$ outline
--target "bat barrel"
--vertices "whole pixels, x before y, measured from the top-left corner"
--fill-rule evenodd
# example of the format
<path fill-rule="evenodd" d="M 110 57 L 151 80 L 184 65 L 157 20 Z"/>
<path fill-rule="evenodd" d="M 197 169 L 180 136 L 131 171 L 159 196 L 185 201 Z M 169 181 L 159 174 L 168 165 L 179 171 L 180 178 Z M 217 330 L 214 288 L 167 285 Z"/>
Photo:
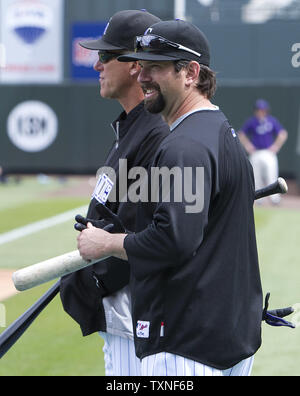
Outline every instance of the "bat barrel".
<path fill-rule="evenodd" d="M 284 194 L 288 192 L 288 186 L 286 182 L 283 178 L 280 177 L 279 179 L 278 177 L 279 191 L 280 189 L 279 193 Z"/>
<path fill-rule="evenodd" d="M 288 192 L 288 187 L 286 182 L 283 178 L 279 177 L 277 181 L 268 186 L 256 191 L 255 194 L 255 200 L 272 195 L 277 194 L 284 194 Z"/>
<path fill-rule="evenodd" d="M 78 250 L 60 256 L 38 263 L 20 270 L 14 273 L 12 278 L 16 289 L 19 291 L 24 291 L 53 280 L 57 278 L 60 278 L 71 273 L 79 270 L 105 259 L 89 262 L 83 260 Z"/>

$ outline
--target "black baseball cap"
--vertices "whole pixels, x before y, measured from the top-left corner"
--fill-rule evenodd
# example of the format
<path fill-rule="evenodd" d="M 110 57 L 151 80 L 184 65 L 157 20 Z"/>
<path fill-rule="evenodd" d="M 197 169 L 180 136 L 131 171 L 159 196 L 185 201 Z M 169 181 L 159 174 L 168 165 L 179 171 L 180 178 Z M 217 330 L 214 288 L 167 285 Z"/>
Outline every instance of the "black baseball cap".
<path fill-rule="evenodd" d="M 160 21 L 161 19 L 149 13 L 145 10 L 124 10 L 119 12 L 118 12 L 111 17 L 105 29 L 103 36 L 97 40 L 89 41 L 80 43 L 81 46 L 87 49 L 94 50 L 112 51 L 113 50 L 127 50 L 134 51 L 135 37 L 138 35 L 142 35 L 148 27 Z"/>
<path fill-rule="evenodd" d="M 119 56 L 118 60 L 122 62 L 126 62 L 134 60 L 157 61 L 192 60 L 194 60 L 201 64 L 208 66 L 210 65 L 210 53 L 208 40 L 202 31 L 194 25 L 188 22 L 181 20 L 173 20 L 169 21 L 161 21 L 150 26 L 142 36 L 136 38 L 136 45 L 135 52 Z"/>

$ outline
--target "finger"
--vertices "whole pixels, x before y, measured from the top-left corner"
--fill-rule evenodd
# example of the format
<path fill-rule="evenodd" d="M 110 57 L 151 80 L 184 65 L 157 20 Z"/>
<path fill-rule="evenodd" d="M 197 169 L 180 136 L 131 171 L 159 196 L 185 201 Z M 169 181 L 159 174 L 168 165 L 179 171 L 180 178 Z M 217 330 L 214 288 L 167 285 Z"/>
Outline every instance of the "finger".
<path fill-rule="evenodd" d="M 90 222 L 88 222 L 87 225 L 87 229 L 90 229 L 95 228 L 93 224 Z"/>
<path fill-rule="evenodd" d="M 276 327 L 288 327 L 294 329 L 295 329 L 296 326 L 291 322 L 290 322 L 278 317 L 271 317 L 271 316 L 266 318 L 266 323 L 271 326 Z"/>
<path fill-rule="evenodd" d="M 87 228 L 85 225 L 78 223 L 77 222 L 74 226 L 75 230 L 81 232 Z"/>
<path fill-rule="evenodd" d="M 86 225 L 87 225 L 88 221 L 88 219 L 80 215 L 77 215 L 75 218 L 76 222 L 79 223 Z"/>
<path fill-rule="evenodd" d="M 289 315 L 294 312 L 294 309 L 291 307 L 287 307 L 289 308 L 277 309 L 273 311 L 275 316 L 277 316 L 281 318 L 285 317 Z"/>
<path fill-rule="evenodd" d="M 80 255 L 83 260 L 88 261 L 87 257 L 84 253 L 79 250 Z"/>
<path fill-rule="evenodd" d="M 102 219 L 103 220 L 99 220 L 95 222 L 94 226 L 97 228 L 104 229 L 104 227 L 111 223 L 112 222 L 110 222 L 106 220 Z"/>
<path fill-rule="evenodd" d="M 105 231 L 111 233 L 113 231 L 114 225 L 113 224 L 109 224 L 107 225 L 102 229 Z"/>
<path fill-rule="evenodd" d="M 89 262 L 91 262 L 92 261 L 87 253 L 86 254 L 83 248 L 79 248 L 78 250 L 79 250 L 80 255 L 84 261 Z"/>

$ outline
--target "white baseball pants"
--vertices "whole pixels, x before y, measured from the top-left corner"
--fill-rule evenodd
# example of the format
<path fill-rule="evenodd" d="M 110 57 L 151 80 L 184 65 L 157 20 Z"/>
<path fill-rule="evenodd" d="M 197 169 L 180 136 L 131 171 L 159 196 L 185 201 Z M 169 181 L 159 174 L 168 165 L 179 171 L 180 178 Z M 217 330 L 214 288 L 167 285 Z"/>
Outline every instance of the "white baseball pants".
<path fill-rule="evenodd" d="M 278 160 L 277 155 L 269 150 L 258 150 L 249 156 L 249 159 L 252 165 L 254 173 L 255 182 L 255 186 L 256 190 L 264 187 L 276 181 L 278 177 L 279 172 L 278 165 Z M 276 204 L 280 203 L 280 194 L 277 194 L 270 196 L 271 201 Z"/>
<path fill-rule="evenodd" d="M 104 347 L 103 347 L 105 366 L 105 376 L 141 376 L 141 364 L 140 359 L 136 357 L 135 351 L 134 342 L 128 338 L 118 336 L 107 333 L 99 332 L 100 336 L 104 339 Z"/>
<path fill-rule="evenodd" d="M 253 367 L 254 357 L 251 357 L 226 370 L 219 370 L 188 359 L 183 357 L 168 353 L 163 352 L 157 354 L 151 355 L 143 359 L 141 363 L 141 375 L 144 376 L 250 376 Z"/>
<path fill-rule="evenodd" d="M 104 340 L 104 347 L 103 347 L 105 366 L 105 375 L 108 376 L 250 376 L 253 366 L 254 356 L 242 361 L 230 369 L 224 370 L 219 370 L 202 364 L 180 356 L 164 352 L 148 356 L 141 360 L 135 356 L 135 351 L 134 342 L 129 339 L 106 333 L 99 333 Z"/>

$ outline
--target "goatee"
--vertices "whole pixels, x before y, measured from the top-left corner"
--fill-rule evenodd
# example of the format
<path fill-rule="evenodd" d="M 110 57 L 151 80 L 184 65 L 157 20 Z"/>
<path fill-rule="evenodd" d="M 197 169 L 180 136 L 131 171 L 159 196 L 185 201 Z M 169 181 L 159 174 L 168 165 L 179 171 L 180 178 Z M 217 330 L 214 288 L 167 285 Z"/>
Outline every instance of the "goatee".
<path fill-rule="evenodd" d="M 149 100 L 150 101 L 145 101 L 145 107 L 150 113 L 157 114 L 161 113 L 164 109 L 166 105 L 165 99 L 164 98 L 160 91 L 158 94 L 158 97 L 154 100 L 153 101 Z"/>

